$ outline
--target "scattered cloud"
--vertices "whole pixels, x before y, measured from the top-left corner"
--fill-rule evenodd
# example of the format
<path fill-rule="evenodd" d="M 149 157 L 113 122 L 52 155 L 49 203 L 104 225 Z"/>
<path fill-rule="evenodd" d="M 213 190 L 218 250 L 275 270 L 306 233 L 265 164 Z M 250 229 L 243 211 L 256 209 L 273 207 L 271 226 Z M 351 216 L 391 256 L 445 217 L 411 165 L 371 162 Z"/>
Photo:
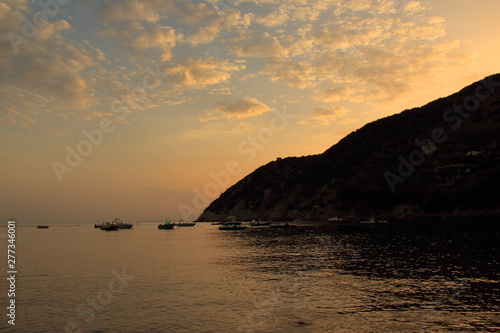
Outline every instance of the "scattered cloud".
<path fill-rule="evenodd" d="M 331 107 L 319 107 L 315 108 L 309 118 L 310 119 L 314 120 L 314 127 L 328 125 L 334 120 L 345 116 L 351 111 L 341 106 L 333 106 Z"/>
<path fill-rule="evenodd" d="M 272 36 L 268 31 L 263 33 L 250 33 L 240 38 L 234 42 L 233 47 L 233 51 L 237 56 L 244 57 L 263 57 L 265 58 L 279 56 L 287 57 L 287 52 L 280 42 L 276 36 Z"/>
<path fill-rule="evenodd" d="M 175 8 L 174 4 L 174 0 L 149 0 L 145 1 L 137 0 L 113 0 L 96 2 L 96 1 L 87 0 L 85 4 L 92 10 L 102 23 L 106 24 L 110 24 L 116 21 L 139 21 L 156 22 L 165 17 Z"/>
<path fill-rule="evenodd" d="M 342 1 L 320 0 L 250 0 L 228 3 L 217 0 L 198 2 L 187 0 L 131 0 L 85 1 L 77 8 L 84 12 L 61 13 L 38 27 L 36 36 L 17 42 L 17 51 L 8 35 L 13 32 L 22 37 L 23 17 L 31 18 L 40 8 L 33 2 L 7 0 L 0 3 L 0 91 L 2 118 L 15 125 L 38 126 L 41 114 L 60 117 L 66 111 L 68 115 L 84 110 L 75 118 L 94 119 L 106 114 L 113 100 L 129 94 L 131 88 L 142 85 L 145 67 L 161 62 L 162 85 L 148 95 L 147 108 L 162 105 L 177 105 L 207 99 L 238 93 L 244 96 L 240 78 L 272 82 L 302 90 L 301 97 L 324 102 L 386 103 L 401 99 L 414 91 L 414 87 L 472 62 L 474 54 L 461 51 L 461 41 L 446 38 L 446 22 L 442 17 L 430 16 L 423 1 L 363 0 Z M 260 112 L 257 106 L 241 112 L 231 110 L 251 104 L 248 97 L 232 104 L 220 105 L 212 110 L 213 116 L 225 118 L 242 117 Z M 89 12 L 95 34 L 91 37 L 76 29 L 82 20 L 88 19 Z M 206 89 L 203 95 L 192 96 L 189 91 Z M 104 106 L 106 110 L 96 111 L 95 106 Z"/>
<path fill-rule="evenodd" d="M 331 88 L 325 90 L 321 89 L 316 90 L 315 99 L 318 100 L 325 102 L 337 102 L 346 99 L 353 94 L 353 90 L 352 89 L 345 86 L 341 86 L 337 87 Z"/>
<path fill-rule="evenodd" d="M 290 86 L 302 89 L 316 85 L 316 77 L 314 74 L 314 68 L 306 61 L 296 61 L 279 58 L 276 58 L 269 61 L 267 65 L 259 74 L 266 76 L 272 81 L 278 81 Z"/>
<path fill-rule="evenodd" d="M 237 118 L 238 119 L 256 116 L 267 112 L 271 111 L 271 108 L 265 104 L 254 98 L 248 96 L 233 103 L 222 102 L 218 102 L 213 108 L 206 112 L 206 116 L 203 116 L 198 119 L 201 121 L 205 121 L 219 119 Z"/>
<path fill-rule="evenodd" d="M 222 61 L 211 58 L 201 59 L 193 59 L 186 58 L 179 60 L 177 64 L 168 67 L 163 70 L 166 82 L 173 85 L 183 87 L 201 87 L 224 82 L 230 78 L 230 72 L 239 70 L 245 67 L 242 65 L 237 65 L 226 61 Z"/>

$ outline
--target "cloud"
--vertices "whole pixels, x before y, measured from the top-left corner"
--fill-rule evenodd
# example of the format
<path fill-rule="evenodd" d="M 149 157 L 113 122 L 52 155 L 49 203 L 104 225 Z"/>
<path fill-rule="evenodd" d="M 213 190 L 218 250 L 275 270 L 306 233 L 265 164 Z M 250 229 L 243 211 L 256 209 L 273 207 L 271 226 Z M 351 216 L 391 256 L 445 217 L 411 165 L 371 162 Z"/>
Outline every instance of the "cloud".
<path fill-rule="evenodd" d="M 187 41 L 194 45 L 205 44 L 213 41 L 226 31 L 230 32 L 234 30 L 247 28 L 251 23 L 253 15 L 252 13 L 244 14 L 237 10 L 229 10 L 224 12 L 224 15 L 217 15 L 212 11 L 212 16 L 207 16 L 207 18 L 203 24 L 199 23 L 199 26 L 187 37 Z"/>
<path fill-rule="evenodd" d="M 344 99 L 346 99 L 353 94 L 353 90 L 345 86 L 339 86 L 341 87 L 328 88 L 330 89 L 322 90 L 320 89 L 316 91 L 315 98 L 316 100 L 320 100 L 324 102 L 340 101 Z"/>
<path fill-rule="evenodd" d="M 425 10 L 425 6 L 421 3 L 418 1 L 409 1 L 409 2 L 404 4 L 404 10 L 409 13 L 416 13 Z"/>
<path fill-rule="evenodd" d="M 236 78 L 256 78 L 303 90 L 299 95 L 309 94 L 309 98 L 324 102 L 350 102 L 383 103 L 399 100 L 415 92 L 415 88 L 471 63 L 473 55 L 462 51 L 460 42 L 446 38 L 445 21 L 440 17 L 430 17 L 423 1 L 363 0 L 338 1 L 326 0 L 247 0 L 243 1 L 131 0 L 84 1 L 81 8 L 90 10 L 94 17 L 67 8 L 38 29 L 37 35 L 26 43 L 20 43 L 18 55 L 7 37 L 10 32 L 20 33 L 24 15 L 30 19 L 40 8 L 35 2 L 7 0 L 0 2 L 0 71 L 2 75 L 0 86 L 0 107 L 9 123 L 36 126 L 46 116 L 75 115 L 79 119 L 94 119 L 105 115 L 115 98 L 129 98 L 130 90 L 143 82 L 145 68 L 162 60 L 162 85 L 147 94 L 149 100 L 142 106 L 151 107 L 166 104 L 175 105 L 238 93 L 239 83 Z M 232 104 L 217 104 L 208 117 L 231 118 L 258 113 L 258 105 L 242 113 L 230 110 L 250 104 L 248 97 Z M 86 31 L 74 27 L 85 22 L 97 23 L 92 39 L 85 35 Z M 203 93 L 189 91 L 203 89 Z"/>
<path fill-rule="evenodd" d="M 28 1 L 26 0 L 5 0 L 1 1 L 6 5 L 13 9 L 18 11 L 21 10 L 28 10 Z"/>
<path fill-rule="evenodd" d="M 330 107 L 319 107 L 315 108 L 313 112 L 308 118 L 315 121 L 314 125 L 315 127 L 328 125 L 334 120 L 338 118 L 346 116 L 350 111 L 342 106 L 334 106 Z"/>
<path fill-rule="evenodd" d="M 279 40 L 276 36 L 272 36 L 268 31 L 263 33 L 250 33 L 245 35 L 238 39 L 234 42 L 232 47 L 233 51 L 237 56 L 244 57 L 264 57 L 266 58 L 276 56 L 280 56 L 287 57 L 287 52 L 281 44 Z"/>
<path fill-rule="evenodd" d="M 230 78 L 229 72 L 239 70 L 245 67 L 242 65 L 236 65 L 229 62 L 216 60 L 212 58 L 202 59 L 192 59 L 184 58 L 179 61 L 178 64 L 168 67 L 163 70 L 163 74 L 165 75 L 165 81 L 170 84 L 181 87 L 201 87 L 224 82 Z"/>
<path fill-rule="evenodd" d="M 145 1 L 139 0 L 118 0 L 100 1 L 98 2 L 89 0 L 84 3 L 92 10 L 102 23 L 109 24 L 118 21 L 138 21 L 157 22 L 163 17 L 167 16 L 169 12 L 175 8 L 174 4 L 174 0 L 149 0 Z"/>
<path fill-rule="evenodd" d="M 259 17 L 255 19 L 255 22 L 263 25 L 269 27 L 273 27 L 283 25 L 288 21 L 290 20 L 290 18 L 287 13 L 283 12 L 272 12 L 264 16 Z"/>
<path fill-rule="evenodd" d="M 20 124 L 25 127 L 31 127 L 38 123 L 39 111 L 51 112 L 62 105 L 76 109 L 87 106 L 93 103 L 94 92 L 92 76 L 84 72 L 89 68 L 98 68 L 99 56 L 96 48 L 89 47 L 85 42 L 79 43 L 68 40 L 63 36 L 72 30 L 71 24 L 64 20 L 44 21 L 33 28 L 28 35 L 24 27 L 28 25 L 23 17 L 33 18 L 32 10 L 40 10 L 35 7 L 27 7 L 27 11 L 22 14 L 4 3 L 0 3 L 0 71 L 2 75 L 2 81 L 0 85 L 0 108 L 8 122 Z"/>
<path fill-rule="evenodd" d="M 317 80 L 314 74 L 314 70 L 309 62 L 305 61 L 296 61 L 279 58 L 270 59 L 266 67 L 259 74 L 267 76 L 273 81 L 280 81 L 290 86 L 303 89 L 304 88 L 314 86 Z"/>
<path fill-rule="evenodd" d="M 214 107 L 207 112 L 207 116 L 203 116 L 198 119 L 201 121 L 205 121 L 217 119 L 221 119 L 236 118 L 238 119 L 256 116 L 262 114 L 266 112 L 271 111 L 271 108 L 265 104 L 254 98 L 248 96 L 233 103 L 221 102 L 216 103 Z"/>
<path fill-rule="evenodd" d="M 134 36 L 130 42 L 130 46 L 136 50 L 140 51 L 144 51 L 150 48 L 158 48 L 162 50 L 161 60 L 164 61 L 169 60 L 172 56 L 171 52 L 171 48 L 176 44 L 178 38 L 173 28 L 164 26 L 154 26 L 147 29 L 142 30 Z"/>
<path fill-rule="evenodd" d="M 304 23 L 305 22 L 317 21 L 320 15 L 335 5 L 335 1 L 327 0 L 313 0 L 309 1 L 295 0 L 288 1 L 270 0 L 247 0 L 244 2 L 252 2 L 259 6 L 266 4 L 270 5 L 268 11 L 261 15 L 260 17 L 256 18 L 256 22 L 269 27 L 280 26 L 291 21 Z"/>
<path fill-rule="evenodd" d="M 214 24 L 200 27 L 197 27 L 194 32 L 189 35 L 187 39 L 192 45 L 196 45 L 209 43 L 216 39 L 220 35 L 221 29 L 219 22 L 215 22 Z"/>

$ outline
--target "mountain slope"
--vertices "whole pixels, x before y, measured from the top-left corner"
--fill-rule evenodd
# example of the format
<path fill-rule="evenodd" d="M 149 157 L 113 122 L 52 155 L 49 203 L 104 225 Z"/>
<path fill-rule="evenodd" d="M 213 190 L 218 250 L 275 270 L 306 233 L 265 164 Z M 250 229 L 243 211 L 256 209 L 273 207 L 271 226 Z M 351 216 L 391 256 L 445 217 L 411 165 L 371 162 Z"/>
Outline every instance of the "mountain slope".
<path fill-rule="evenodd" d="M 426 105 L 375 121 L 350 134 L 322 154 L 310 156 L 279 159 L 259 168 L 227 190 L 205 209 L 198 221 L 223 220 L 232 215 L 242 220 L 253 219 L 271 220 L 324 219 L 334 216 L 344 216 L 357 217 L 386 214 L 402 216 L 417 214 L 468 213 L 498 211 L 499 205 L 496 198 L 500 197 L 500 147 L 498 142 L 500 131 L 500 73 L 475 83 L 448 97 L 439 99 Z"/>

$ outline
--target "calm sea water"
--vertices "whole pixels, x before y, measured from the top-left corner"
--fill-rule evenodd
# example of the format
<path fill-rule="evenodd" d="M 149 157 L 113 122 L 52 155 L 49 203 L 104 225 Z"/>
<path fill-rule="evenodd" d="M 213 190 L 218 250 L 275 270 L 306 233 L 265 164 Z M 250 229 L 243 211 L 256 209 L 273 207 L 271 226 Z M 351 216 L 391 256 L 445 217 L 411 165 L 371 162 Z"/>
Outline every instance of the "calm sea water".
<path fill-rule="evenodd" d="M 488 228 L 431 228 L 424 231 L 420 228 L 390 228 L 383 230 L 342 231 L 323 225 L 305 225 L 292 231 L 250 227 L 243 231 L 220 231 L 217 226 L 199 223 L 195 227 L 170 230 L 157 230 L 156 224 L 140 224 L 129 230 L 105 232 L 88 225 L 54 225 L 47 229 L 17 225 L 17 316 L 15 329 L 7 325 L 5 305 L 0 326 L 1 332 L 293 332 L 500 332 L 500 297 L 499 230 Z M 1 294 L 4 301 L 7 288 L 3 277 Z M 2 254 L 6 248 L 5 238 L 1 238 Z"/>

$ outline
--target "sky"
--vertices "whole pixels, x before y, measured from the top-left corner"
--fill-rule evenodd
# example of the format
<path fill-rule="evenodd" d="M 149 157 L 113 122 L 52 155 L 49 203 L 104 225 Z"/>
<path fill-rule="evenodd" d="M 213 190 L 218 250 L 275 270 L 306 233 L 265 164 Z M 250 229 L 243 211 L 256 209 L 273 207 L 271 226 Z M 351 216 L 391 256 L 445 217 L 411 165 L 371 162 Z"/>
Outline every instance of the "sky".
<path fill-rule="evenodd" d="M 123 221 L 195 220 L 207 205 L 221 193 L 260 166 L 281 157 L 320 154 L 352 131 L 370 122 L 448 95 L 486 76 L 500 72 L 500 22 L 496 16 L 500 9 L 500 1 L 439 0 L 417 1 L 387 0 L 205 0 L 109 0 L 105 1 L 73 0 L 7 1 L 0 1 L 0 219 L 6 222 L 9 218 L 25 224 L 80 223 L 97 223 L 118 217 Z"/>

